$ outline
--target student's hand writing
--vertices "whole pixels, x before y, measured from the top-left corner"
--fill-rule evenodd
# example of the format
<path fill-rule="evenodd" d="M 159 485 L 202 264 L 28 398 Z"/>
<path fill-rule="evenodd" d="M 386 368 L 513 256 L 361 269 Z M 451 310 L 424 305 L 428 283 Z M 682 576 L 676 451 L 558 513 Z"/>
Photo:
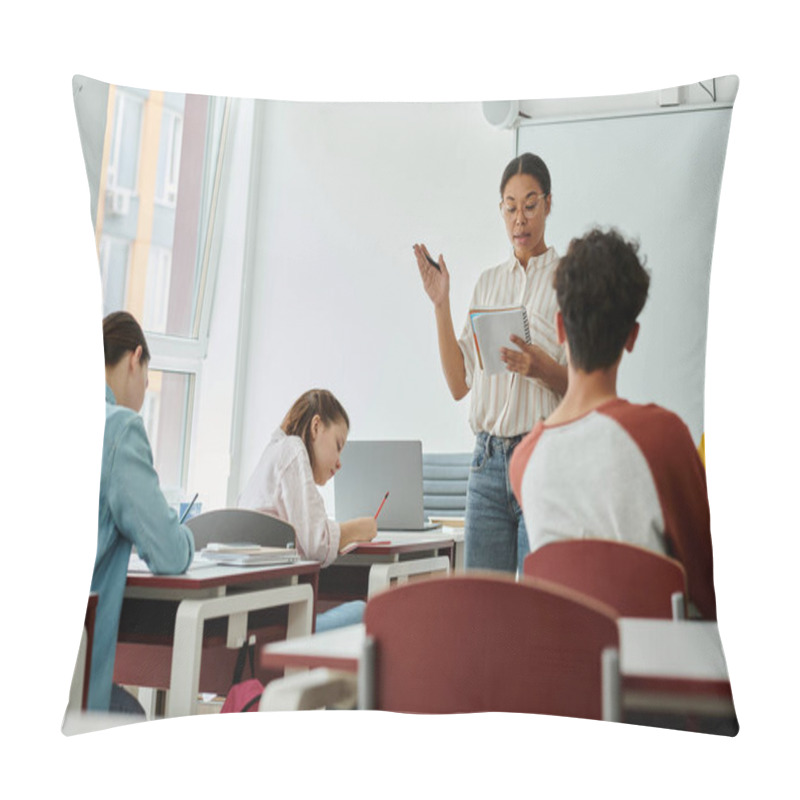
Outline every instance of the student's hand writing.
<path fill-rule="evenodd" d="M 341 523 L 340 528 L 340 541 L 339 550 L 355 542 L 369 541 L 375 538 L 377 531 L 377 522 L 374 517 L 360 517 Z"/>
<path fill-rule="evenodd" d="M 415 244 L 413 248 L 425 291 L 436 307 L 446 302 L 449 296 L 449 274 L 442 256 L 438 258 L 439 270 L 428 261 L 429 252 L 424 244 Z"/>
<path fill-rule="evenodd" d="M 511 335 L 511 341 L 521 349 L 517 350 L 510 348 L 501 348 L 500 357 L 507 367 L 508 371 L 517 372 L 529 378 L 542 379 L 548 374 L 548 369 L 553 361 L 542 349 L 535 345 L 527 343 L 516 335 Z"/>

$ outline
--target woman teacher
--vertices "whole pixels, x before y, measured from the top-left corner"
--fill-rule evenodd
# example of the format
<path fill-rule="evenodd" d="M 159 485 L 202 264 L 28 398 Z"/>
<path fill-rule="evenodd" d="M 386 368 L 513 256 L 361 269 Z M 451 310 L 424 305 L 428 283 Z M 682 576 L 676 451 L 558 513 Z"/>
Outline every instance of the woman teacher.
<path fill-rule="evenodd" d="M 557 305 L 552 279 L 560 257 L 545 241 L 545 223 L 551 207 L 550 174 L 542 158 L 527 152 L 511 161 L 504 171 L 500 185 L 500 210 L 513 251 L 505 262 L 482 273 L 473 292 L 470 308 L 524 306 L 527 310 L 533 343 L 529 346 L 515 336 L 500 353 L 508 371 L 494 375 L 486 375 L 477 360 L 469 314 L 460 336 L 456 336 L 451 314 L 449 292 L 450 276 L 442 255 L 434 263 L 424 244 L 413 245 L 424 288 L 434 305 L 441 362 L 446 381 L 454 399 L 459 400 L 471 391 L 470 424 L 476 439 L 468 483 L 465 522 L 465 567 L 516 572 L 529 549 L 523 516 L 508 482 L 508 466 L 514 447 L 539 419 L 548 416 L 556 407 L 568 384 L 564 348 L 558 344 L 554 323 Z"/>

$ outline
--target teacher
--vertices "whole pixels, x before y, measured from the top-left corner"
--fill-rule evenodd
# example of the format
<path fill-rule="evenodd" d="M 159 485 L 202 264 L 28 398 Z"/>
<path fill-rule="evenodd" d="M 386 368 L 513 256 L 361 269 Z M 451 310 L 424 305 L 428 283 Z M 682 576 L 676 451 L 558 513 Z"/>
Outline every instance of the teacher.
<path fill-rule="evenodd" d="M 546 417 L 556 408 L 568 385 L 564 347 L 558 344 L 554 321 L 557 308 L 553 277 L 560 256 L 545 243 L 545 228 L 552 201 L 549 169 L 540 157 L 526 152 L 511 161 L 504 170 L 500 185 L 500 210 L 513 251 L 507 261 L 480 274 L 469 308 L 523 306 L 527 309 L 533 345 L 512 336 L 508 347 L 500 350 L 508 371 L 497 375 L 486 375 L 477 361 L 474 339 L 468 314 L 460 336 L 456 337 L 450 309 L 450 275 L 441 254 L 435 267 L 424 244 L 415 244 L 413 248 L 424 287 L 434 306 L 441 362 L 446 381 L 454 399 L 461 400 L 471 389 L 470 424 L 476 438 L 468 483 L 465 522 L 465 567 L 517 572 L 529 548 L 524 519 L 509 484 L 508 466 L 513 450 L 539 419 Z"/>

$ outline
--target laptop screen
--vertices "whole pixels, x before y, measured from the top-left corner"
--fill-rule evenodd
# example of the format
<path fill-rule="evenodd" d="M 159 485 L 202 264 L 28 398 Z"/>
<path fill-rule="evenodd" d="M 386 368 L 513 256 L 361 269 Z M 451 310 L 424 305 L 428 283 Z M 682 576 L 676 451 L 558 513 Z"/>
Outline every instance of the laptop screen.
<path fill-rule="evenodd" d="M 422 450 L 421 441 L 392 440 L 388 441 L 348 441 L 342 454 L 342 466 L 334 479 L 335 518 L 341 522 L 357 517 L 374 516 L 387 492 L 389 494 L 378 518 L 378 528 L 384 530 L 425 530 L 423 504 Z"/>

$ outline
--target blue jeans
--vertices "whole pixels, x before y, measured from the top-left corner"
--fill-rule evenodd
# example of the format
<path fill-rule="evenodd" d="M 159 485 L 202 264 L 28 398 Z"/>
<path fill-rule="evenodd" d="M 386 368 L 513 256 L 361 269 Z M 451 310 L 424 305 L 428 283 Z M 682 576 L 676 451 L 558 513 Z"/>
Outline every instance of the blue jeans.
<path fill-rule="evenodd" d="M 512 452 L 523 436 L 507 438 L 497 437 L 482 432 L 477 435 L 468 482 L 465 518 L 465 569 L 487 569 L 515 573 L 522 568 L 522 561 L 529 551 L 528 538 L 521 510 L 511 489 L 508 473 L 508 466 Z"/>
<path fill-rule="evenodd" d="M 318 633 L 329 630 L 355 624 L 362 622 L 366 603 L 361 600 L 348 601 L 316 615 L 315 632 Z"/>

